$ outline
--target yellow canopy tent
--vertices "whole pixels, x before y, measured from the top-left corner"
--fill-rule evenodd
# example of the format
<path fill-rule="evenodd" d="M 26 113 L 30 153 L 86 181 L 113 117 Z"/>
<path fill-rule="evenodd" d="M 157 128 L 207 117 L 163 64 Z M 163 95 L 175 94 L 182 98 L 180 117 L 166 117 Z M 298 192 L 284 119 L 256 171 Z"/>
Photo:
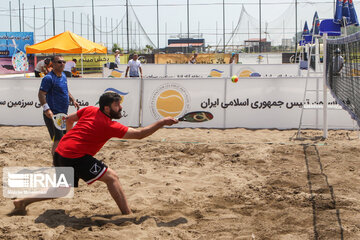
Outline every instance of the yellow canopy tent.
<path fill-rule="evenodd" d="M 26 47 L 26 54 L 45 53 L 66 53 L 73 54 L 94 53 L 107 53 L 107 48 L 101 45 L 88 40 L 80 36 L 69 31 L 67 31 L 53 37 L 39 43 Z M 83 71 L 83 64 L 81 61 L 82 65 L 82 73 Z"/>

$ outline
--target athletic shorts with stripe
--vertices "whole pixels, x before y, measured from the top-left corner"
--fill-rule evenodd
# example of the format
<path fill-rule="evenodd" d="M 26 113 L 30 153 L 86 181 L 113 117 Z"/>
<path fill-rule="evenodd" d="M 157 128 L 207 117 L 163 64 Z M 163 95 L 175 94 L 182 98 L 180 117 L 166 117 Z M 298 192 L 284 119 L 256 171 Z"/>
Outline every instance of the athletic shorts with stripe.
<path fill-rule="evenodd" d="M 83 180 L 88 184 L 90 184 L 101 178 L 106 172 L 108 168 L 103 162 L 98 160 L 90 155 L 85 155 L 79 158 L 68 158 L 62 157 L 59 153 L 55 152 L 53 158 L 53 165 L 56 167 L 74 167 L 74 187 L 78 187 L 79 178 Z"/>
<path fill-rule="evenodd" d="M 65 135 L 66 131 L 63 131 L 56 128 L 52 119 L 48 118 L 45 114 L 43 114 L 43 118 L 46 125 L 52 141 L 60 141 L 61 138 Z"/>

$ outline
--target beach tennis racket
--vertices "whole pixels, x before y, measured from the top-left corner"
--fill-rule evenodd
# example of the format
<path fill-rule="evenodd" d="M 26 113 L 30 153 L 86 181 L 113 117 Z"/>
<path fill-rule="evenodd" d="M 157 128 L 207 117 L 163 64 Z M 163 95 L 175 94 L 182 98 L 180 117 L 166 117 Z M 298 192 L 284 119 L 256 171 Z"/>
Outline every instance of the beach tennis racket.
<path fill-rule="evenodd" d="M 67 115 L 63 113 L 59 113 L 55 115 L 53 115 L 53 121 L 56 128 L 63 131 L 64 130 L 66 130 L 66 119 Z"/>
<path fill-rule="evenodd" d="M 195 112 L 191 112 L 187 113 L 183 116 L 179 118 L 178 117 L 178 121 L 194 122 L 195 123 L 208 121 L 213 119 L 213 114 L 209 113 L 211 112 L 201 111 L 193 111 Z"/>
<path fill-rule="evenodd" d="M 25 53 L 19 49 L 17 47 L 16 43 L 14 39 L 12 39 L 12 40 L 14 47 L 14 52 L 12 58 L 12 64 L 15 71 L 28 71 L 29 65 L 27 57 Z"/>

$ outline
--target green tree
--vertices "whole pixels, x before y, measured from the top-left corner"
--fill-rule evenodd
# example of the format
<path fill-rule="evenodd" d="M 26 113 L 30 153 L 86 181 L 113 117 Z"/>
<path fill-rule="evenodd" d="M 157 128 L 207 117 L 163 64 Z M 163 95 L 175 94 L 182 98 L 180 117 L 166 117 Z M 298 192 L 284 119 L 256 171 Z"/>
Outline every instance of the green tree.
<path fill-rule="evenodd" d="M 360 27 L 358 26 L 350 25 L 352 26 L 348 26 L 346 30 L 347 30 L 347 35 L 349 35 L 360 31 Z M 342 28 L 342 32 L 344 33 L 344 28 Z"/>
<path fill-rule="evenodd" d="M 123 52 L 123 48 L 119 47 L 119 45 L 117 44 L 113 44 L 112 51 L 114 54 L 116 50 L 119 50 L 121 54 Z"/>
<path fill-rule="evenodd" d="M 154 49 L 151 45 L 146 45 L 145 47 L 147 48 L 143 50 L 146 50 L 147 53 L 152 53 Z"/>

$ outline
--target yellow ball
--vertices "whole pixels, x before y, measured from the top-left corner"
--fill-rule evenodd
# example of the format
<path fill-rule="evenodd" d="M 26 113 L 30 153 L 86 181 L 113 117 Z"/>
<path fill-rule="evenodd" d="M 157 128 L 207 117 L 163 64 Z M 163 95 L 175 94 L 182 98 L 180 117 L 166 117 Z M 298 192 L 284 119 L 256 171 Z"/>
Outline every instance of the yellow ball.
<path fill-rule="evenodd" d="M 232 76 L 231 80 L 233 80 L 231 81 L 235 83 L 238 82 L 238 78 L 235 74 L 234 76 Z"/>

